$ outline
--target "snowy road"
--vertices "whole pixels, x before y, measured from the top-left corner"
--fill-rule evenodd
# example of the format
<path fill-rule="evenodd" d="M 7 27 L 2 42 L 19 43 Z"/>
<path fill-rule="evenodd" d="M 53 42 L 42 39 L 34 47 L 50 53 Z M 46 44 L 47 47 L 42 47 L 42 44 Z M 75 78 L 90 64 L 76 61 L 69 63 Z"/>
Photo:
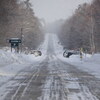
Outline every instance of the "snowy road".
<path fill-rule="evenodd" d="M 84 71 L 77 69 L 77 67 L 71 65 L 63 61 L 62 61 L 58 58 L 57 58 L 55 49 L 52 36 L 50 36 L 48 42 L 47 55 L 45 59 L 43 61 L 36 64 L 33 63 L 33 64 L 28 67 L 25 68 L 17 73 L 14 77 L 4 84 L 3 83 L 0 87 L 0 91 L 3 87 L 6 87 L 5 90 L 2 90 L 3 95 L 2 93 L 0 96 L 1 100 L 100 100 L 100 79 Z"/>

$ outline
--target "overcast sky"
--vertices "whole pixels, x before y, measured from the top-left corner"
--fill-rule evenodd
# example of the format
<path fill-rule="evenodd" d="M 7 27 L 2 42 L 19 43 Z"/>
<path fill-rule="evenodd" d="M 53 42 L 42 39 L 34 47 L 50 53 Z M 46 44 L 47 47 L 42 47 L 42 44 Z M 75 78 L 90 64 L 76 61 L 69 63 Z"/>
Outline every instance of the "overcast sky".
<path fill-rule="evenodd" d="M 29 0 L 32 2 L 35 14 L 37 16 L 40 18 L 44 18 L 46 21 L 47 22 L 51 22 L 55 20 L 62 19 L 66 19 L 73 14 L 75 10 L 78 6 L 78 5 L 86 2 L 90 2 L 93 0 Z"/>

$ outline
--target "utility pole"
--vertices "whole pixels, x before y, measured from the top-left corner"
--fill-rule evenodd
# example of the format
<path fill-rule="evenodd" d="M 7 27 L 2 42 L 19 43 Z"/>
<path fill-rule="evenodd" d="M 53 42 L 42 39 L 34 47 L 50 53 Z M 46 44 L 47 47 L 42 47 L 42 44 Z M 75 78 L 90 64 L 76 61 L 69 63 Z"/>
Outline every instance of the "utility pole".
<path fill-rule="evenodd" d="M 23 40 L 23 28 L 21 28 L 21 52 L 22 52 Z"/>
<path fill-rule="evenodd" d="M 93 6 L 91 4 L 91 35 L 90 39 L 91 43 L 91 51 L 93 55 L 95 52 L 95 47 L 94 34 L 94 25 L 93 12 L 93 7 L 92 9 Z"/>

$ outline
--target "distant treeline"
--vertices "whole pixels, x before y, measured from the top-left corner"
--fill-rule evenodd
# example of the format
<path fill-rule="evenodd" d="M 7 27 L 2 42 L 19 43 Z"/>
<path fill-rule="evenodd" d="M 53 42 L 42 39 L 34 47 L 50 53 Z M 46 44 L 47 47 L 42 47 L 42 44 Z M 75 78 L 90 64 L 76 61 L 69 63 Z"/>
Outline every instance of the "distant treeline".
<path fill-rule="evenodd" d="M 6 40 L 10 38 L 21 38 L 21 36 L 22 34 L 23 40 L 23 47 L 26 47 L 34 49 L 35 48 L 43 41 L 44 35 L 43 37 L 43 32 L 42 25 L 39 20 L 34 14 L 34 13 L 31 3 L 30 4 L 29 0 L 24 1 L 20 0 L 0 0 L 0 46 L 5 46 L 7 45 Z M 22 30 L 23 35 L 22 33 L 21 35 L 21 31 Z"/>
<path fill-rule="evenodd" d="M 61 29 L 59 33 L 59 37 L 61 41 L 61 42 L 64 46 L 65 47 L 68 49 L 77 49 L 82 48 L 87 51 L 90 52 L 100 52 L 100 0 L 95 0 L 91 3 L 93 4 L 88 4 L 86 3 L 82 5 L 79 5 L 78 9 L 76 9 L 75 13 L 70 17 L 72 18 L 67 19 L 65 23 L 63 24 Z"/>

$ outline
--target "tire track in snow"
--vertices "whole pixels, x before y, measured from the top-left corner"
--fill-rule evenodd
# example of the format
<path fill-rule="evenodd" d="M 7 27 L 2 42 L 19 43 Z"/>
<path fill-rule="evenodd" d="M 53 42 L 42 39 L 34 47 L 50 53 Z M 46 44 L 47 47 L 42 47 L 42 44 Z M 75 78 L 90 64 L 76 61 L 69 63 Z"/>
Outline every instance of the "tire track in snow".
<path fill-rule="evenodd" d="M 36 71 L 34 71 L 29 79 L 25 79 L 20 85 L 19 83 L 19 86 L 15 93 L 12 97 L 11 100 L 18 100 L 24 96 L 26 92 L 26 91 L 33 79 L 34 78 L 36 78 L 38 74 L 38 70 Z M 20 94 L 19 95 L 20 91 L 22 91 L 21 88 L 21 86 L 22 88 L 24 84 L 24 88 L 22 93 Z"/>
<path fill-rule="evenodd" d="M 37 82 L 37 84 L 42 84 L 42 83 L 40 83 L 41 82 L 41 79 L 40 79 L 41 76 L 40 75 L 44 73 L 42 72 L 43 71 L 42 68 L 44 68 L 44 66 L 46 67 L 47 64 L 46 61 L 48 62 L 47 60 L 42 61 L 41 63 L 37 64 L 39 66 L 29 67 L 28 69 L 25 69 L 16 75 L 14 79 L 14 78 L 11 81 L 6 84 L 8 89 L 7 90 L 8 92 L 7 95 L 5 96 L 5 99 L 2 100 L 28 100 L 28 99 L 26 99 L 29 95 L 31 96 L 30 94 L 27 93 L 29 91 L 29 93 L 30 93 L 30 91 L 32 91 L 33 89 L 30 88 L 30 87 L 35 88 L 34 90 L 36 90 L 36 88 L 38 89 L 37 85 L 36 87 L 32 87 L 36 85 L 36 82 Z M 38 79 L 40 79 L 38 83 Z M 44 77 L 46 77 L 45 75 Z M 30 96 L 29 98 L 31 98 Z M 29 99 L 29 100 L 31 100 L 31 99 Z M 47 69 L 46 72 L 47 72 Z M 45 68 L 46 69 L 46 68 Z M 22 76 L 21 76 L 22 75 Z M 43 75 L 42 75 L 43 76 Z M 9 84 L 9 85 L 8 85 Z M 35 85 L 34 85 L 35 84 Z M 39 90 L 40 91 L 40 90 Z"/>
<path fill-rule="evenodd" d="M 68 69 L 70 67 L 67 63 L 66 65 L 55 57 L 51 55 L 49 57 L 49 66 L 48 71 L 49 69 L 49 74 L 44 85 L 43 86 L 42 90 L 42 94 L 40 98 L 38 99 L 41 100 L 100 100 L 98 99 L 97 98 L 97 97 L 93 95 L 87 86 L 83 83 L 80 84 L 79 78 L 75 76 L 72 76 L 72 72 L 71 74 Z M 77 72 L 78 74 L 79 69 Z"/>

